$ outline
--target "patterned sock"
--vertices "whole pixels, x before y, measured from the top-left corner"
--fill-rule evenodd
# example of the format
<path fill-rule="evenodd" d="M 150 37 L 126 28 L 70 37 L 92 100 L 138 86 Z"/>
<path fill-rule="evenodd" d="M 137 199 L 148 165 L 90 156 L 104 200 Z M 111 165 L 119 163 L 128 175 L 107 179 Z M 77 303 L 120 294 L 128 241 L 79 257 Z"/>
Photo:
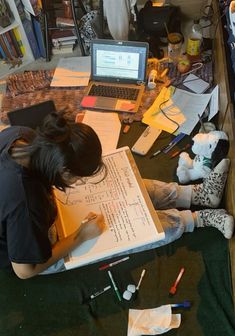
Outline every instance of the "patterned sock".
<path fill-rule="evenodd" d="M 196 184 L 192 186 L 192 194 L 191 201 L 193 205 L 200 205 L 212 208 L 217 208 L 220 204 L 226 182 L 229 169 L 230 161 L 229 159 L 223 159 L 212 171 L 208 177 L 200 184 Z"/>
<path fill-rule="evenodd" d="M 232 237 L 234 229 L 234 221 L 233 217 L 226 212 L 226 210 L 222 209 L 206 209 L 204 210 L 197 211 L 195 212 L 196 216 L 196 221 L 195 226 L 198 227 L 213 227 L 217 229 L 223 234 L 225 238 L 229 239 Z"/>

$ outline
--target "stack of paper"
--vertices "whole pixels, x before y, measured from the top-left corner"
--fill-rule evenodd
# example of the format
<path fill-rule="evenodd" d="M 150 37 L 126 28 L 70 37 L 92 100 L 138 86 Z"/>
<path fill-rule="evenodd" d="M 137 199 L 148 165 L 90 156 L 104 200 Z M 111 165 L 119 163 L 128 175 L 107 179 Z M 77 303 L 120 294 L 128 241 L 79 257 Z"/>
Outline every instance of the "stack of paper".
<path fill-rule="evenodd" d="M 119 118 L 117 113 L 105 112 L 100 112 L 90 111 L 86 110 L 85 115 L 82 122 L 88 125 L 94 129 L 98 136 L 102 145 L 102 150 L 103 154 L 111 151 L 117 148 L 118 141 L 120 133 L 121 125 Z"/>
<path fill-rule="evenodd" d="M 192 131 L 198 122 L 198 115 L 202 116 L 211 98 L 211 94 L 197 94 L 178 89 L 175 90 L 173 95 L 171 88 L 166 88 L 164 87 L 150 108 L 146 111 L 142 120 L 145 123 L 153 127 L 161 129 L 170 133 L 174 133 L 177 129 L 177 131 L 185 134 L 190 135 Z"/>
<path fill-rule="evenodd" d="M 54 74 L 51 84 L 52 87 L 72 87 L 87 86 L 89 82 L 91 69 L 91 60 L 89 55 L 85 57 L 77 57 L 61 58 L 59 61 Z"/>

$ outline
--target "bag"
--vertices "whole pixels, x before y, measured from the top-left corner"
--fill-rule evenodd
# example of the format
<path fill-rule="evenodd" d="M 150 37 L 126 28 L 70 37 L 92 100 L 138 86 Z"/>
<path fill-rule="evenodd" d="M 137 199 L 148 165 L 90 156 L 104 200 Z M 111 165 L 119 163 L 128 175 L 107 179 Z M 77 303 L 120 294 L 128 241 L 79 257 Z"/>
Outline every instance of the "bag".
<path fill-rule="evenodd" d="M 90 55 L 90 44 L 91 40 L 101 38 L 100 19 L 100 15 L 98 10 L 93 10 L 88 13 L 84 15 L 81 19 L 79 23 L 79 28 L 82 40 L 83 40 L 86 55 Z"/>
<path fill-rule="evenodd" d="M 181 32 L 181 23 L 179 7 L 171 6 L 165 6 L 157 7 L 152 5 L 152 1 L 147 1 L 144 7 L 140 10 L 138 18 L 138 27 L 141 32 L 146 34 L 146 35 L 158 37 L 159 39 L 162 38 L 167 37 L 167 30 L 170 32 Z"/>

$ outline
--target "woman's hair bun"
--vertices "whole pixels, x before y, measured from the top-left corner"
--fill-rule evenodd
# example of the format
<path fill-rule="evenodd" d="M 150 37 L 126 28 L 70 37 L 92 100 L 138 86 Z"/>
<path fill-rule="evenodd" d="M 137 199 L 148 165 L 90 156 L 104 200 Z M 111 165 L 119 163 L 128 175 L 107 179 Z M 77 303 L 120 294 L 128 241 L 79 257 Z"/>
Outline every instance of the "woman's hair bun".
<path fill-rule="evenodd" d="M 66 141 L 70 136 L 70 128 L 65 118 L 64 118 L 62 113 L 52 112 L 45 118 L 42 126 L 40 129 L 40 135 L 47 138 L 49 140 L 51 140 L 58 143 Z"/>

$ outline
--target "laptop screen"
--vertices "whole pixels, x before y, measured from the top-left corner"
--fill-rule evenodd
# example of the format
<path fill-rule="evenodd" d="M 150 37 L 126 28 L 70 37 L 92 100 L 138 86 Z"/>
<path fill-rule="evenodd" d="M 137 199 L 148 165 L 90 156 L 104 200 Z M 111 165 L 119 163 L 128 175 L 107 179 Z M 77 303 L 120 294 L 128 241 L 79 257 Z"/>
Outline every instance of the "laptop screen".
<path fill-rule="evenodd" d="M 125 41 L 105 40 L 93 40 L 91 44 L 91 79 L 97 81 L 129 83 L 133 83 L 137 84 L 144 83 L 146 79 L 146 69 L 148 54 L 148 44 L 144 42 Z"/>

